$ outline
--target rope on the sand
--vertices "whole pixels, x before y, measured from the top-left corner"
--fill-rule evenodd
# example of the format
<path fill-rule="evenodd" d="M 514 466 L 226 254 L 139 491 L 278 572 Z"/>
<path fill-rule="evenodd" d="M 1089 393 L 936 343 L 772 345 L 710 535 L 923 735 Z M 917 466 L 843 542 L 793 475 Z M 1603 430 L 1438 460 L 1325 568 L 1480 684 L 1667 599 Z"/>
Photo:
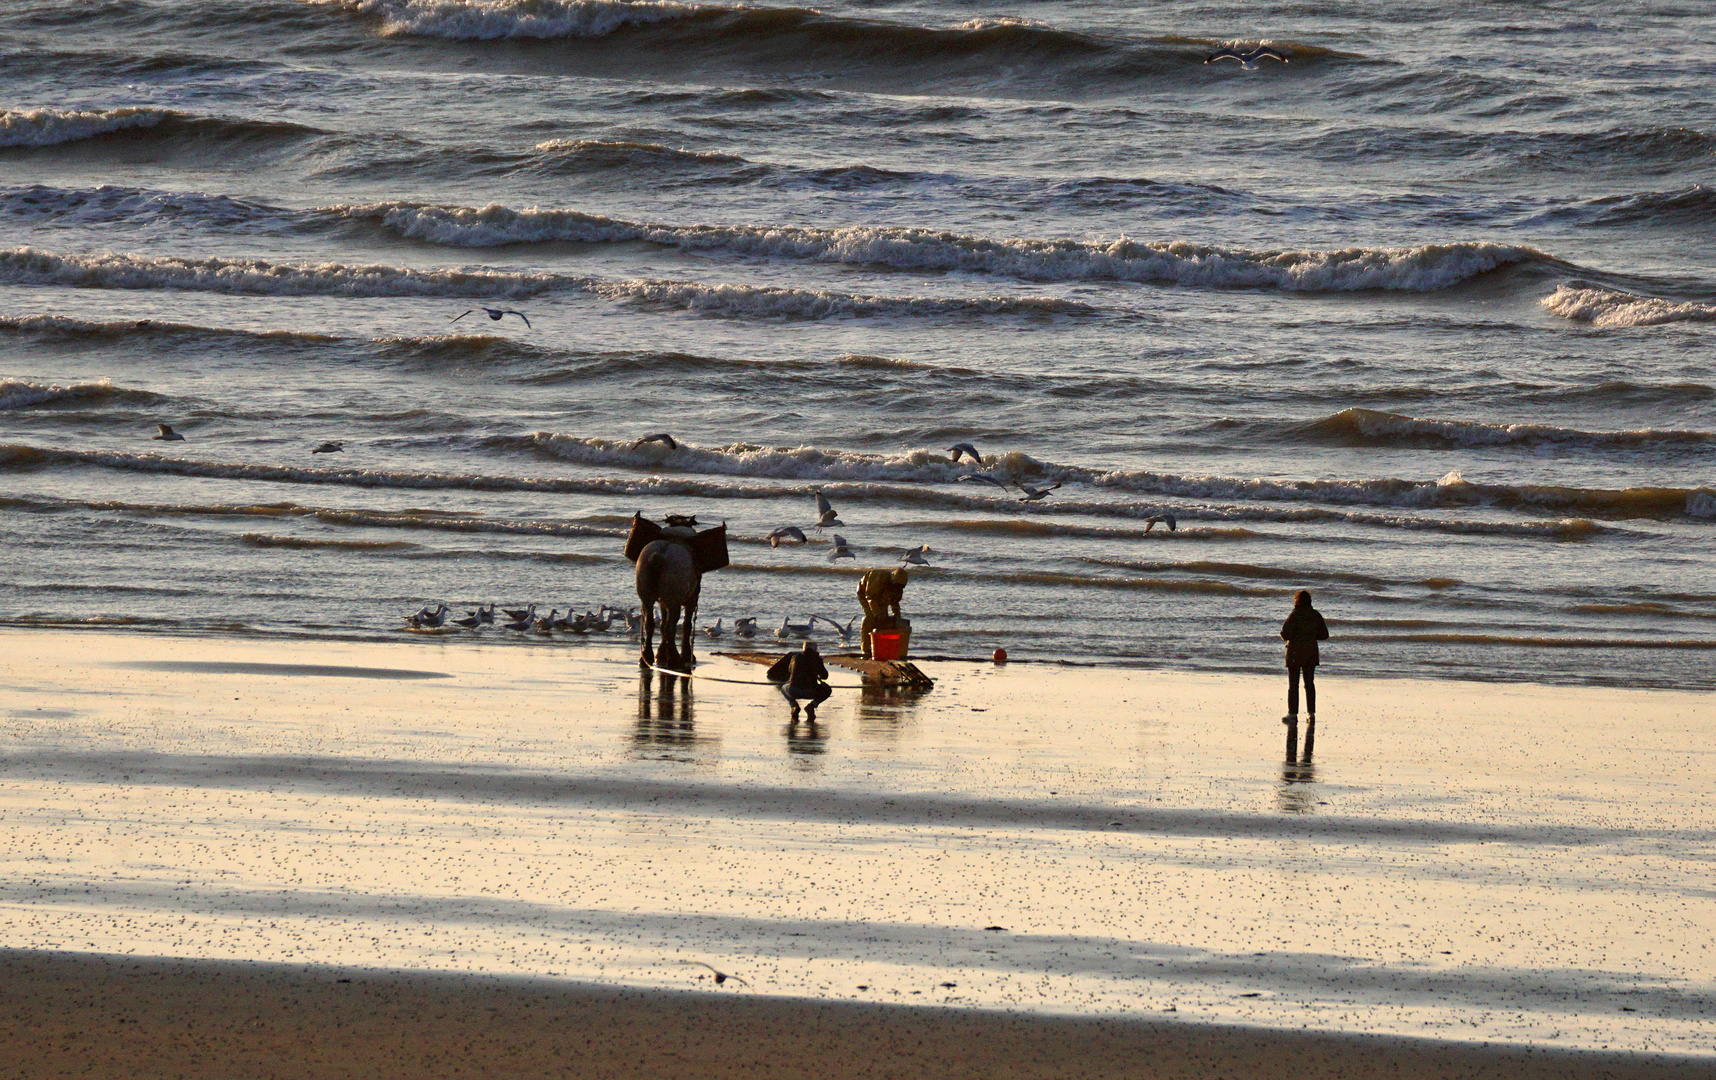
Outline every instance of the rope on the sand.
<path fill-rule="evenodd" d="M 683 678 L 697 678 L 708 681 L 742 685 L 753 685 L 777 687 L 785 684 L 770 681 L 742 680 L 728 679 L 673 670 L 653 665 L 648 665 L 651 670 Z M 828 684 L 831 689 L 863 689 L 863 685 L 833 684 Z"/>

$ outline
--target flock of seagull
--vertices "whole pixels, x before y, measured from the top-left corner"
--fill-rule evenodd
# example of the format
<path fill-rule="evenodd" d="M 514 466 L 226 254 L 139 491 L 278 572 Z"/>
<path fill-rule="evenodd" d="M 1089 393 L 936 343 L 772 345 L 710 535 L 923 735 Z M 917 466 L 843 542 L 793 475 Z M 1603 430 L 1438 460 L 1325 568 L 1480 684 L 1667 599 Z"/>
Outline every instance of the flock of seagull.
<path fill-rule="evenodd" d="M 564 617 L 556 607 L 547 615 L 537 615 L 537 604 L 532 603 L 521 609 L 500 609 L 493 603 L 467 611 L 464 618 L 450 619 L 450 610 L 444 602 L 401 617 L 408 631 L 446 631 L 454 627 L 475 631 L 487 626 L 509 631 L 551 637 L 556 633 L 584 635 L 619 630 L 635 636 L 642 631 L 643 617 L 634 606 L 623 609 L 604 604 L 595 611 L 575 613 L 570 604 Z M 794 622 L 791 616 L 783 616 L 780 626 L 773 631 L 775 638 L 808 640 L 815 636 L 818 623 L 826 624 L 843 644 L 854 640 L 860 616 L 855 615 L 844 624 L 824 616 L 812 614 L 806 622 Z M 701 627 L 702 634 L 710 638 L 719 638 L 729 633 L 738 638 L 753 638 L 760 632 L 757 617 L 736 618 L 730 628 L 723 617 Z"/>

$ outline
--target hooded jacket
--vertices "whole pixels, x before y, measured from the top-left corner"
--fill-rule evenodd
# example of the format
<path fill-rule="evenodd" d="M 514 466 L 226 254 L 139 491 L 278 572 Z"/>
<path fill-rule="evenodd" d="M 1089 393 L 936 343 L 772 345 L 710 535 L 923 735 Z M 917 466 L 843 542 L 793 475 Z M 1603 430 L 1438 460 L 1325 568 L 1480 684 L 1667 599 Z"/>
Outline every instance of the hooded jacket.
<path fill-rule="evenodd" d="M 1316 667 L 1320 662 L 1319 641 L 1329 639 L 1329 633 L 1323 616 L 1310 605 L 1296 607 L 1281 626 L 1280 636 L 1286 643 L 1286 666 L 1291 667 Z"/>

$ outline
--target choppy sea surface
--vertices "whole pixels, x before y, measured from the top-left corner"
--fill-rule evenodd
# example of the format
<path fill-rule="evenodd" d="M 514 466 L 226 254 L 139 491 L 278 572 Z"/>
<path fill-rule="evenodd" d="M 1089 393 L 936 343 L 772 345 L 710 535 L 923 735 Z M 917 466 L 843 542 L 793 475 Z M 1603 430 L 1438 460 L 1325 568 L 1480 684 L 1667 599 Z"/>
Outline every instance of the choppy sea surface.
<path fill-rule="evenodd" d="M 1151 5 L 1043 0 L 1009 9 L 949 2 L 743 5 L 572 0 L 120 0 L 75 5 L 24 0 L 0 12 L 0 624 L 137 626 L 222 634 L 386 637 L 425 602 L 593 608 L 631 595 L 620 539 L 633 511 L 729 522 L 733 566 L 706 581 L 700 621 L 852 616 L 855 571 L 931 547 L 905 596 L 919 650 L 1230 670 L 1274 668 L 1292 591 L 1308 586 L 1332 625 L 1331 671 L 1711 689 L 1716 634 L 1716 266 L 1711 255 L 1716 208 L 1716 21 L 1701 3 L 1566 3 Z M 838 508 L 855 560 L 830 562 L 831 543 L 770 547 L 770 530 L 813 523 L 817 488 Z M 1288 58 L 1203 63 L 1216 46 L 1262 42 Z M 958 442 L 974 443 L 982 465 L 949 460 Z"/>

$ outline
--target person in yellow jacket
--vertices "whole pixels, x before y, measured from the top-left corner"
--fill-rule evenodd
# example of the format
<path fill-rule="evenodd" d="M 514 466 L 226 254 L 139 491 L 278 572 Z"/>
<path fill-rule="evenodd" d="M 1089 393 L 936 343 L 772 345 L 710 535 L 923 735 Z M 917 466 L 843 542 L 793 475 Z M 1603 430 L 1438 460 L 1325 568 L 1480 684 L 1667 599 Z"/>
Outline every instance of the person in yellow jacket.
<path fill-rule="evenodd" d="M 1298 713 L 1299 683 L 1303 679 L 1308 718 L 1314 720 L 1316 712 L 1314 672 L 1321 659 L 1318 642 L 1329 639 L 1329 632 L 1324 618 L 1312 605 L 1312 598 L 1309 590 L 1300 590 L 1295 596 L 1295 607 L 1281 626 L 1280 636 L 1286 642 L 1285 659 L 1289 677 L 1288 692 L 1288 715 L 1283 722 L 1296 722 Z"/>

